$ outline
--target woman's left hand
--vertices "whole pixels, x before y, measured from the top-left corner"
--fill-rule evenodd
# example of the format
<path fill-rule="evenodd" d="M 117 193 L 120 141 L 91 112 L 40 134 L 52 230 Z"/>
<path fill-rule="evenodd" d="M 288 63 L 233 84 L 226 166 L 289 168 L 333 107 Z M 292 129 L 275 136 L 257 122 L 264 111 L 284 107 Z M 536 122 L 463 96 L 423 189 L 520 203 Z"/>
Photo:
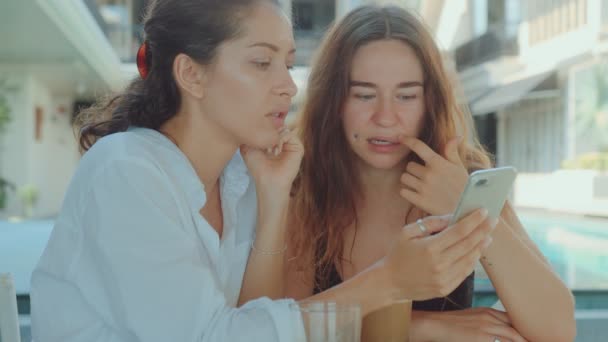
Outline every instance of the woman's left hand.
<path fill-rule="evenodd" d="M 412 312 L 412 320 L 410 328 L 410 337 L 411 341 L 468 342 L 490 342 L 494 341 L 511 342 L 526 342 L 526 339 L 513 328 L 509 317 L 507 313 L 490 308 L 480 307 L 453 311 L 431 312 L 416 311 Z"/>
<path fill-rule="evenodd" d="M 247 146 L 241 146 L 241 153 L 255 182 L 258 193 L 275 194 L 277 191 L 289 193 L 293 182 L 299 171 L 300 165 L 304 152 L 303 145 L 295 133 L 286 127 L 281 130 L 279 142 L 274 146 L 266 150 L 255 149 Z"/>
<path fill-rule="evenodd" d="M 443 154 L 437 153 L 419 139 L 412 137 L 402 137 L 401 142 L 408 147 L 424 161 L 424 165 L 410 161 L 401 177 L 401 181 L 405 187 L 400 192 L 401 196 L 417 207 L 432 215 L 440 215 L 451 214 L 456 208 L 459 199 L 468 179 L 468 173 L 458 153 L 458 145 L 461 138 L 453 138 L 446 144 Z"/>

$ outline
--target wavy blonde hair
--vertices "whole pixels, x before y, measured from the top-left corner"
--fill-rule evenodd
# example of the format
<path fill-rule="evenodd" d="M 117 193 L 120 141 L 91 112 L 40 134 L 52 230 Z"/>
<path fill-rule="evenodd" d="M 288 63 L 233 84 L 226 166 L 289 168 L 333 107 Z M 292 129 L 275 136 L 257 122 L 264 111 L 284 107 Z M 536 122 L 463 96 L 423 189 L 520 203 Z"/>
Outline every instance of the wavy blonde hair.
<path fill-rule="evenodd" d="M 352 11 L 332 26 L 326 35 L 312 65 L 304 103 L 299 116 L 298 128 L 305 150 L 301 171 L 294 187 L 293 218 L 295 250 L 296 260 L 307 260 L 297 256 L 314 255 L 317 286 L 326 287 L 330 270 L 343 260 L 345 230 L 357 221 L 355 200 L 360 193 L 361 186 L 354 155 L 349 146 L 343 127 L 342 115 L 345 102 L 349 92 L 349 81 L 353 57 L 360 47 L 370 42 L 389 39 L 402 41 L 414 50 L 423 67 L 424 81 L 425 121 L 419 138 L 436 151 L 441 151 L 449 140 L 457 136 L 463 137 L 458 147 L 460 156 L 469 170 L 485 168 L 491 166 L 491 161 L 472 129 L 472 118 L 468 109 L 458 104 L 449 78 L 443 66 L 442 57 L 430 34 L 418 18 L 404 9 L 398 7 L 364 6 Z M 409 159 L 416 160 L 416 156 L 411 153 Z"/>

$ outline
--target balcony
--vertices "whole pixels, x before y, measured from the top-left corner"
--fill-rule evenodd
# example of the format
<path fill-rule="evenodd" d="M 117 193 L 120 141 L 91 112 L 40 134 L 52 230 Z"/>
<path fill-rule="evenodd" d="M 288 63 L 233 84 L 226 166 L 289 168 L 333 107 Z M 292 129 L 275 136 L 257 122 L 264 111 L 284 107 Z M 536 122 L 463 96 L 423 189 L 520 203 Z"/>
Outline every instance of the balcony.
<path fill-rule="evenodd" d="M 147 2 L 146 0 L 124 0 L 115 2 L 111 1 L 105 1 L 83 0 L 93 17 L 122 63 L 134 63 L 138 49 L 143 41 L 143 27 L 140 22 L 141 15 Z"/>
<path fill-rule="evenodd" d="M 511 24 L 501 23 L 490 28 L 482 35 L 456 48 L 455 55 L 456 68 L 459 71 L 496 59 L 503 56 L 514 56 L 518 54 L 519 50 L 516 24 Z"/>

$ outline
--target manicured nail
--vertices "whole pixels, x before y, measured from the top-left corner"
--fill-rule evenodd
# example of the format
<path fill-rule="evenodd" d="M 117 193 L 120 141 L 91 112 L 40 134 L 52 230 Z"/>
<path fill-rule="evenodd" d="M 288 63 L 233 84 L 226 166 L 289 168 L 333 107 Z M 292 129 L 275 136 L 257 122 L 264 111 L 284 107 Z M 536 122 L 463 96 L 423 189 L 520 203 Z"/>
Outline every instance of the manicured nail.
<path fill-rule="evenodd" d="M 484 242 L 483 248 L 485 249 L 486 248 L 490 246 L 493 240 L 493 238 L 491 237 L 487 237 Z"/>
<path fill-rule="evenodd" d="M 488 213 L 488 210 L 486 208 L 482 208 L 480 212 L 480 213 L 484 218 L 487 217 Z"/>

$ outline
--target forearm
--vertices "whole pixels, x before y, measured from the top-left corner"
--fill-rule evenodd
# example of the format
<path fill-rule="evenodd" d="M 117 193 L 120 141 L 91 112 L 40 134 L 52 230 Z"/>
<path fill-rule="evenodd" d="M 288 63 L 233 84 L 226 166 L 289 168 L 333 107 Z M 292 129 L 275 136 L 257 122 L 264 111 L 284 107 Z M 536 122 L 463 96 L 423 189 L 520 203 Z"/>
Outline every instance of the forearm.
<path fill-rule="evenodd" d="M 493 242 L 483 254 L 481 261 L 512 321 L 514 328 L 523 336 L 532 341 L 572 341 L 575 335 L 574 308 L 572 296 L 570 292 L 547 263 L 520 238 L 502 218 L 493 232 Z"/>
<path fill-rule="evenodd" d="M 439 339 L 437 335 L 438 335 L 439 331 L 437 326 L 433 326 L 433 320 L 428 318 L 432 316 L 433 312 L 428 312 L 416 310 L 412 310 L 411 316 L 410 327 L 410 342 L 424 342 L 431 341 Z"/>
<path fill-rule="evenodd" d="M 361 307 L 361 311 L 362 317 L 371 312 L 391 304 L 398 300 L 403 298 L 400 290 L 390 285 L 388 281 L 387 270 L 378 263 L 337 286 L 318 294 L 303 300 L 306 301 L 312 300 L 319 301 L 330 301 L 340 303 L 359 303 Z"/>
<path fill-rule="evenodd" d="M 247 265 L 239 298 L 239 306 L 253 299 L 267 297 L 274 299 L 285 298 L 285 260 L 284 256 L 285 246 L 286 224 L 289 199 L 288 194 L 283 198 L 275 198 L 275 201 L 270 203 L 258 200 L 260 206 L 256 231 Z"/>

